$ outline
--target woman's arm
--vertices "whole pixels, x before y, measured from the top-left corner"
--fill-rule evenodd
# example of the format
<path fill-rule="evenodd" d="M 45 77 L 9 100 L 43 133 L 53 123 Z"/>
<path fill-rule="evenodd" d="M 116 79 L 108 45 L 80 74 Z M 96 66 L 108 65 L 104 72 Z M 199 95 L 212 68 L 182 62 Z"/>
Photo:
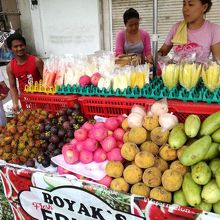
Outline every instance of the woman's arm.
<path fill-rule="evenodd" d="M 11 70 L 10 63 L 9 63 L 6 68 L 7 73 L 9 81 L 10 88 L 11 98 L 12 96 L 13 108 L 14 112 L 18 112 L 19 111 L 18 98 L 18 91 L 16 83 L 16 79 L 13 74 Z"/>
<path fill-rule="evenodd" d="M 213 57 L 214 60 L 220 61 L 220 43 L 218 43 L 216 44 L 212 46 L 211 45 L 211 50 Z"/>
<path fill-rule="evenodd" d="M 170 51 L 172 49 L 173 45 L 167 45 L 165 42 L 160 49 L 159 48 L 158 55 L 162 56 L 166 56 Z"/>
<path fill-rule="evenodd" d="M 115 52 L 115 56 L 118 57 L 120 55 L 124 54 L 124 40 L 125 38 L 124 33 L 125 35 L 124 31 L 121 31 L 117 33 L 116 39 Z"/>

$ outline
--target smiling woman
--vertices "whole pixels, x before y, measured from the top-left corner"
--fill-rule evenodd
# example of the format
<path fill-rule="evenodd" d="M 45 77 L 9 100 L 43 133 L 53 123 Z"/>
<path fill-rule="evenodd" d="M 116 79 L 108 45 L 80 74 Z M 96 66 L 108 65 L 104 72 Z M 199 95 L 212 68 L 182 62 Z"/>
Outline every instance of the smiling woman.
<path fill-rule="evenodd" d="M 182 11 L 184 20 L 173 25 L 163 45 L 158 52 L 158 54 L 164 56 L 168 54 L 173 47 L 174 52 L 188 52 L 189 48 L 197 53 L 198 58 L 202 61 L 206 61 L 212 52 L 213 60 L 220 60 L 220 26 L 216 24 L 212 23 L 205 19 L 205 14 L 211 9 L 212 5 L 212 0 L 183 0 L 183 4 Z"/>

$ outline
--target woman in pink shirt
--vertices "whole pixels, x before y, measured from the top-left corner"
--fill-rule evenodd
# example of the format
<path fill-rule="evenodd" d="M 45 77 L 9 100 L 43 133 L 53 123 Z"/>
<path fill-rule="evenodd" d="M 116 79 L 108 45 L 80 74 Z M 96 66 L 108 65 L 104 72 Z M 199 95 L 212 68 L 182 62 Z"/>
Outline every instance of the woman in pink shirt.
<path fill-rule="evenodd" d="M 151 55 L 151 47 L 150 38 L 149 34 L 145 31 L 141 29 L 139 29 L 139 14 L 135 9 L 131 8 L 127 10 L 126 10 L 123 16 L 123 18 L 125 26 L 125 30 L 122 30 L 117 33 L 116 40 L 115 54 L 117 57 L 121 55 L 126 54 L 134 53 L 140 56 L 143 63 L 148 57 L 152 56 Z"/>
<path fill-rule="evenodd" d="M 187 44 L 177 45 L 173 44 L 172 41 L 175 35 L 180 24 L 180 22 L 174 24 L 169 33 L 163 45 L 158 52 L 158 54 L 164 56 L 168 54 L 173 47 L 174 52 L 180 52 L 195 51 L 198 57 L 202 62 L 208 59 L 212 52 L 213 60 L 220 60 L 220 26 L 204 19 L 205 15 L 211 8 L 212 4 L 212 0 L 184 0 L 182 9 L 184 20 L 187 25 Z"/>

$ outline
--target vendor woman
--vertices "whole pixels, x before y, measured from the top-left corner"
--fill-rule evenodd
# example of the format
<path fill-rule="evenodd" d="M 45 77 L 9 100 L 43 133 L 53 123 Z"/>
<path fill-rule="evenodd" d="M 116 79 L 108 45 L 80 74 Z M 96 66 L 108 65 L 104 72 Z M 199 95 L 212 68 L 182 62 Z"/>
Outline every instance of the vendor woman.
<path fill-rule="evenodd" d="M 163 45 L 158 52 L 158 55 L 164 56 L 168 54 L 173 47 L 175 53 L 187 51 L 195 52 L 199 60 L 206 61 L 209 57 L 211 53 L 214 60 L 220 60 L 220 26 L 209 21 L 205 19 L 206 12 L 209 12 L 212 6 L 212 0 L 183 0 L 183 4 L 182 11 L 184 20 L 173 25 Z"/>
<path fill-rule="evenodd" d="M 117 57 L 121 55 L 134 53 L 138 55 L 141 59 L 143 63 L 148 57 L 151 57 L 151 48 L 150 35 L 145 31 L 139 28 L 139 14 L 135 9 L 131 8 L 127 10 L 126 10 L 123 16 L 124 23 L 125 27 L 125 29 L 118 32 L 116 37 L 116 41 L 115 54 Z"/>

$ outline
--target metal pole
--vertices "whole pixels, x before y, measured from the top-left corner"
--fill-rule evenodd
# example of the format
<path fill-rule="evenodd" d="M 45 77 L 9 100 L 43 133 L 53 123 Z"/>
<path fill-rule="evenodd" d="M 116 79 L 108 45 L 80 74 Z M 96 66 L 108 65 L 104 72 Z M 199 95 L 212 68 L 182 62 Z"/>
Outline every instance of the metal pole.
<path fill-rule="evenodd" d="M 154 0 L 153 3 L 153 34 L 152 38 L 153 46 L 153 61 L 154 59 L 153 66 L 153 75 L 156 76 L 157 72 L 157 58 L 158 42 L 158 0 Z"/>

